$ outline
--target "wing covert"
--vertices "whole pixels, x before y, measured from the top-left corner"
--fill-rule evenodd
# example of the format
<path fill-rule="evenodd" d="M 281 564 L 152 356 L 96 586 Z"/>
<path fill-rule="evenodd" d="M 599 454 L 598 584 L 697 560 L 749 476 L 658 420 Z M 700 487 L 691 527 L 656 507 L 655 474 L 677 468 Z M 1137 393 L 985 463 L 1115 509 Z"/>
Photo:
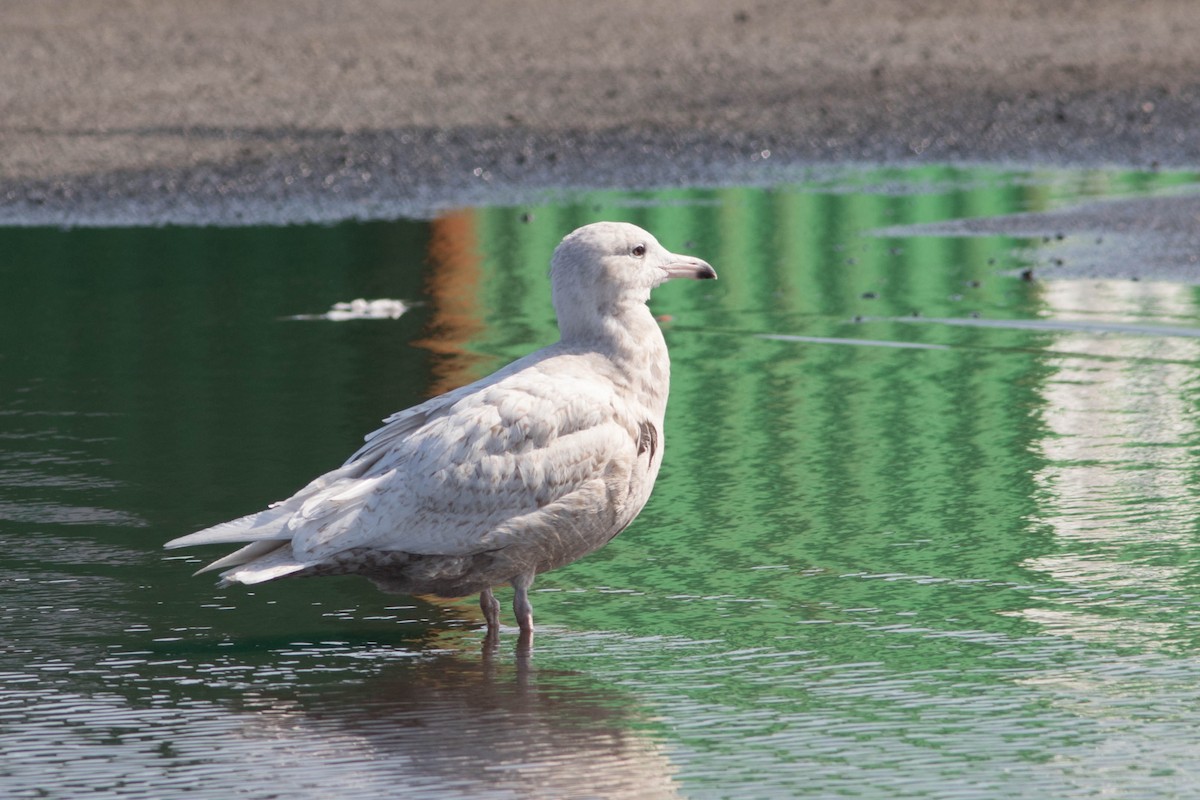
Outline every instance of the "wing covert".
<path fill-rule="evenodd" d="M 362 547 L 426 554 L 463 555 L 495 548 L 502 528 L 506 537 L 517 535 L 506 521 L 533 514 L 601 481 L 627 486 L 629 472 L 637 458 L 637 428 L 619 419 L 610 387 L 592 381 L 546 386 L 534 382 L 489 386 L 446 407 L 384 448 L 369 451 L 370 468 L 350 481 L 337 481 L 305 500 L 287 526 L 293 531 L 293 550 L 301 560 L 318 561 L 341 551 Z"/>

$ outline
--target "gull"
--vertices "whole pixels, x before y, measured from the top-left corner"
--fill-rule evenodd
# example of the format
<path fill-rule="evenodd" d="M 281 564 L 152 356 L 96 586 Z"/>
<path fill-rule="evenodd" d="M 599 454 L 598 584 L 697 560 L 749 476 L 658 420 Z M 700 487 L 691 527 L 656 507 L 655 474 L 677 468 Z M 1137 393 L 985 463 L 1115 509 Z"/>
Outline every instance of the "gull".
<path fill-rule="evenodd" d="M 320 476 L 290 497 L 256 513 L 166 542 L 165 548 L 238 543 L 243 546 L 195 573 L 222 570 L 220 585 L 253 585 L 281 578 L 349 574 L 365 576 L 385 592 L 453 598 L 477 593 L 491 638 L 499 631 L 500 608 L 492 589 L 508 582 L 514 589 L 513 610 L 523 638 L 532 637 L 533 615 L 528 593 L 536 575 L 572 562 L 605 545 L 632 522 L 648 501 L 665 453 L 663 427 L 669 387 L 669 358 L 662 331 L 646 305 L 652 289 L 674 278 L 716 279 L 715 269 L 701 259 L 670 253 L 649 233 L 629 223 L 599 222 L 579 228 L 562 239 L 551 259 L 550 280 L 560 339 L 475 382 L 391 415 L 341 467 Z"/>

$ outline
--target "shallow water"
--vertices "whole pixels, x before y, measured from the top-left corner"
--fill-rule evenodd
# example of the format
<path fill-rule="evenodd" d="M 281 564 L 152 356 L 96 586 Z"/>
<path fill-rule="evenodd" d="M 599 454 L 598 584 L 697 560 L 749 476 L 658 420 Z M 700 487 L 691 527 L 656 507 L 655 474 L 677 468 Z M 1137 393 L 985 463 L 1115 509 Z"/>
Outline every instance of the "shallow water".
<path fill-rule="evenodd" d="M 6 797 L 144 796 L 339 797 L 776 797 L 1169 797 L 1192 792 L 1200 779 L 1200 559 L 1194 510 L 1200 485 L 1200 294 L 1193 286 L 1149 281 L 1021 278 L 1021 269 L 1072 244 L 1068 240 L 878 236 L 915 223 L 1052 208 L 1083 198 L 1137 194 L 1195 182 L 1194 174 L 1029 173 L 928 168 L 864 171 L 777 188 L 581 194 L 541 207 L 471 209 L 435 220 L 289 229 L 0 230 L 0 787 Z M 606 548 L 534 585 L 539 632 L 533 654 L 519 655 L 511 629 L 495 653 L 482 652 L 481 617 L 472 600 L 438 603 L 381 594 L 352 577 L 217 591 L 207 576 L 188 578 L 204 554 L 161 552 L 165 539 L 259 508 L 343 460 L 383 415 L 479 376 L 555 337 L 544 266 L 557 239 L 576 225 L 601 218 L 630 220 L 717 266 L 720 282 L 664 286 L 653 299 L 674 357 L 666 460 L 654 498 L 637 522 Z M 414 307 L 396 319 L 309 320 L 355 298 L 397 298 Z"/>

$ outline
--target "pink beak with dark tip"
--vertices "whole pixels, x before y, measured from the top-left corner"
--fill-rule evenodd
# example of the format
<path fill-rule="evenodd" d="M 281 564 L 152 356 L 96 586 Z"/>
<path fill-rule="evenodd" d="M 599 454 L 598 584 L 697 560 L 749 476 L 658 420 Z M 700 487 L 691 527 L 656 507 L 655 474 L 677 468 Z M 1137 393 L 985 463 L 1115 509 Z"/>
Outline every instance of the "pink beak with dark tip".
<path fill-rule="evenodd" d="M 680 256 L 674 256 L 672 261 L 662 267 L 667 274 L 669 279 L 680 278 L 685 278 L 701 280 L 706 279 L 717 279 L 717 274 L 712 266 L 700 259 Z"/>

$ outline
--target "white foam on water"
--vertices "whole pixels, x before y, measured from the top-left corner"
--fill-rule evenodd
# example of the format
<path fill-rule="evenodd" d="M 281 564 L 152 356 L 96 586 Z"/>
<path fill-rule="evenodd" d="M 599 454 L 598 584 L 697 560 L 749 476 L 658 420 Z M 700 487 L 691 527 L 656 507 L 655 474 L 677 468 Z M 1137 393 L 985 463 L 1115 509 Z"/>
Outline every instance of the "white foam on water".
<path fill-rule="evenodd" d="M 351 301 L 335 303 L 331 309 L 323 314 L 305 314 L 289 316 L 285 319 L 298 320 L 318 320 L 339 321 L 369 319 L 397 319 L 413 307 L 399 299 L 370 299 L 358 298 Z"/>

